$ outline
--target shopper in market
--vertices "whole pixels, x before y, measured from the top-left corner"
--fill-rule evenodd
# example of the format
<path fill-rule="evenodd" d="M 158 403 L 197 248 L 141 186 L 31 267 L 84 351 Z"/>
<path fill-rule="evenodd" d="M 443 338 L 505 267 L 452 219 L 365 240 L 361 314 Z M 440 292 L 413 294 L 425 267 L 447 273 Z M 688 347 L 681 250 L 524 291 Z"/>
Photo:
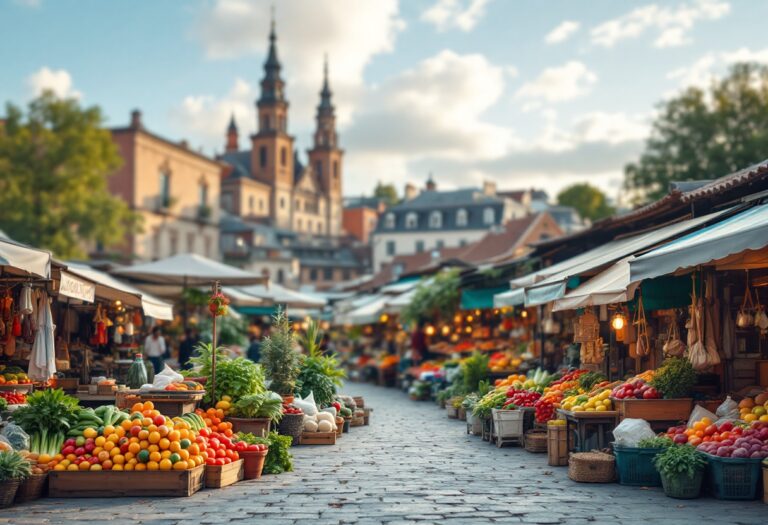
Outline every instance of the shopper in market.
<path fill-rule="evenodd" d="M 428 349 L 427 342 L 427 338 L 425 332 L 425 322 L 421 319 L 417 324 L 411 336 L 411 356 L 413 365 L 417 365 L 427 358 Z"/>
<path fill-rule="evenodd" d="M 259 363 L 261 355 L 261 340 L 258 335 L 252 334 L 250 338 L 250 343 L 247 350 L 246 354 L 248 359 L 256 363 Z M 262 338 L 267 336 L 268 334 L 266 329 L 262 334 Z"/>
<path fill-rule="evenodd" d="M 179 347 L 179 367 L 183 370 L 191 368 L 190 358 L 194 355 L 195 349 L 200 341 L 199 333 L 193 328 L 187 328 L 185 332 L 185 336 Z"/>
<path fill-rule="evenodd" d="M 155 373 L 159 372 L 163 369 L 164 363 L 163 357 L 166 351 L 166 343 L 159 326 L 154 326 L 151 331 L 151 334 L 145 339 L 144 346 L 144 353 L 149 359 L 153 366 Z"/>

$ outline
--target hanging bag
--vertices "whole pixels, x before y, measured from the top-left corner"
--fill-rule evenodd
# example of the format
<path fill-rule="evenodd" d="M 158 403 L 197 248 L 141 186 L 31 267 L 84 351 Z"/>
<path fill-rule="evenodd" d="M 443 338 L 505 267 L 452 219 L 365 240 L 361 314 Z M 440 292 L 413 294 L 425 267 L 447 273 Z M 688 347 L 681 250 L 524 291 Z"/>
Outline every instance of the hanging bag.
<path fill-rule="evenodd" d="M 703 341 L 702 324 L 702 304 L 696 292 L 695 276 L 694 279 L 694 284 L 692 288 L 690 314 L 688 339 L 689 343 L 688 352 L 688 359 L 695 370 L 703 370 L 709 367 L 707 352 Z"/>
<path fill-rule="evenodd" d="M 637 328 L 636 354 L 641 357 L 649 355 L 651 351 L 651 345 L 645 313 L 642 298 L 642 296 L 639 296 L 637 306 L 635 324 Z"/>
<path fill-rule="evenodd" d="M 766 314 L 765 307 L 760 303 L 759 296 L 756 289 L 754 296 L 756 304 L 754 318 L 754 326 L 760 330 L 762 335 L 765 335 L 766 331 L 768 331 L 768 314 Z"/>
<path fill-rule="evenodd" d="M 753 312 L 755 307 L 749 285 L 749 278 L 747 273 L 744 297 L 741 307 L 737 313 L 736 320 L 736 325 L 740 328 L 747 328 L 753 326 L 754 322 L 754 317 Z"/>
<path fill-rule="evenodd" d="M 667 339 L 663 346 L 663 352 L 665 357 L 680 357 L 685 354 L 686 346 L 684 342 L 680 338 L 677 319 L 676 317 L 671 320 L 667 334 Z"/>

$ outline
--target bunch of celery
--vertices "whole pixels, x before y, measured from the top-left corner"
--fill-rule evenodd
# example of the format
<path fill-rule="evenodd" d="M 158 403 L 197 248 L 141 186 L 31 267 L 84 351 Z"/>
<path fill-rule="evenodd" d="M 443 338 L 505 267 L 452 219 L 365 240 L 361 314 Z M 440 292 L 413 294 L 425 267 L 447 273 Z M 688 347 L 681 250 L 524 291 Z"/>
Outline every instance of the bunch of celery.
<path fill-rule="evenodd" d="M 66 433 L 69 429 L 79 410 L 79 404 L 77 399 L 67 395 L 60 389 L 53 390 L 41 390 L 27 396 L 27 405 L 19 408 L 12 414 L 13 421 L 24 429 L 30 436 L 30 453 L 54 455 L 59 452 L 64 441 Z"/>

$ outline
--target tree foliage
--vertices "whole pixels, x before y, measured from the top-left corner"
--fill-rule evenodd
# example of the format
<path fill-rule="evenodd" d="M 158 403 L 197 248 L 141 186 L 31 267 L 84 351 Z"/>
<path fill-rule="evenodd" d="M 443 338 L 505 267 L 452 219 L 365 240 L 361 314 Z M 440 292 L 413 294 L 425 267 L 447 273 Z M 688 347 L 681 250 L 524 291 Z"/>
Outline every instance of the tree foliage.
<path fill-rule="evenodd" d="M 393 206 L 397 204 L 400 200 L 396 189 L 393 184 L 383 184 L 379 181 L 376 186 L 374 190 L 374 197 L 378 198 L 385 202 L 389 206 Z"/>
<path fill-rule="evenodd" d="M 678 96 L 662 104 L 643 153 L 638 161 L 625 167 L 625 183 L 628 189 L 633 190 L 639 203 L 660 198 L 668 192 L 670 182 L 700 180 L 716 178 L 749 166 L 766 158 L 768 150 L 768 67 L 749 63 L 741 63 L 733 66 L 727 76 L 715 82 L 706 90 L 691 86 Z"/>
<path fill-rule="evenodd" d="M 0 210 L 0 228 L 15 240 L 50 250 L 61 258 L 84 257 L 87 244 L 99 243 L 106 247 L 120 242 L 128 229 L 135 229 L 137 219 L 124 202 L 109 194 L 106 178 L 120 166 L 121 160 L 109 132 L 102 127 L 103 115 L 98 107 L 81 108 L 76 99 L 58 99 L 49 91 L 29 103 L 26 113 L 20 108 L 10 103 L 6 105 L 5 123 L 0 124 Z"/>
<path fill-rule="evenodd" d="M 283 309 L 279 309 L 273 319 L 271 334 L 262 341 L 262 348 L 261 363 L 265 370 L 267 378 L 271 380 L 270 389 L 282 395 L 288 395 L 293 394 L 297 377 L 300 371 L 300 355 L 295 347 L 295 336 L 290 323 Z"/>
<path fill-rule="evenodd" d="M 440 272 L 432 279 L 419 284 L 409 305 L 403 310 L 402 317 L 406 322 L 415 323 L 432 318 L 452 318 L 457 309 L 460 297 L 459 287 L 460 279 L 458 270 L 453 269 Z"/>
<path fill-rule="evenodd" d="M 615 211 L 613 207 L 609 205 L 605 194 L 597 188 L 587 183 L 577 183 L 566 188 L 559 193 L 557 197 L 559 205 L 574 207 L 582 217 L 594 221 L 612 215 Z"/>

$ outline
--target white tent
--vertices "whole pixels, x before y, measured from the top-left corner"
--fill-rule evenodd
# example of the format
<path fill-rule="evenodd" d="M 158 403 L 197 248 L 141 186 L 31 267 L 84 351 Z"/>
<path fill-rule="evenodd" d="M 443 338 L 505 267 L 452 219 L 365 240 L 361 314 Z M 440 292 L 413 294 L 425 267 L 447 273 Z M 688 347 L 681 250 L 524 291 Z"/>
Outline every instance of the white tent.
<path fill-rule="evenodd" d="M 631 256 L 621 260 L 599 274 L 591 278 L 583 284 L 569 292 L 563 297 L 554 302 L 553 311 L 570 310 L 584 307 L 627 302 L 633 297 L 639 282 L 630 283 L 630 262 L 635 256 Z"/>
<path fill-rule="evenodd" d="M 51 268 L 51 253 L 46 251 L 35 249 L 15 242 L 7 238 L 5 239 L 0 239 L 0 273 L 4 274 L 6 273 L 23 276 L 36 276 L 42 278 L 50 278 Z"/>
<path fill-rule="evenodd" d="M 247 285 L 264 283 L 266 278 L 217 261 L 212 260 L 196 254 L 185 253 L 176 255 L 157 261 L 120 268 L 113 271 L 115 275 L 126 277 L 138 281 L 163 285 L 173 285 L 186 287 L 210 285 L 212 281 L 218 281 L 223 285 Z"/>
<path fill-rule="evenodd" d="M 261 284 L 257 285 L 236 287 L 236 290 L 247 295 L 260 299 L 266 303 L 273 304 L 283 304 L 295 308 L 323 308 L 327 302 L 321 298 L 312 296 L 286 288 L 276 283 L 269 282 L 265 285 Z"/>

